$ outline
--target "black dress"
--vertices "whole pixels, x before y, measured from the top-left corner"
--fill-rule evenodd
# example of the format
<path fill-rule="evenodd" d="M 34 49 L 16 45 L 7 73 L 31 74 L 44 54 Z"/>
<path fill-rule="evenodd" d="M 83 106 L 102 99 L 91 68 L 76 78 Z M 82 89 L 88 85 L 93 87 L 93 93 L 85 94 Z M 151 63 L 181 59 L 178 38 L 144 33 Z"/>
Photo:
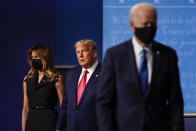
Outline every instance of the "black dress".
<path fill-rule="evenodd" d="M 29 105 L 30 110 L 29 111 L 26 123 L 26 131 L 55 131 L 56 129 L 56 123 L 58 115 L 58 114 L 55 108 L 58 99 L 57 92 L 55 86 L 55 82 L 57 81 L 51 82 L 47 82 L 48 78 L 45 74 L 39 84 L 37 84 L 37 78 L 35 74 L 34 77 L 25 80 L 25 81 L 27 85 L 27 93 Z"/>

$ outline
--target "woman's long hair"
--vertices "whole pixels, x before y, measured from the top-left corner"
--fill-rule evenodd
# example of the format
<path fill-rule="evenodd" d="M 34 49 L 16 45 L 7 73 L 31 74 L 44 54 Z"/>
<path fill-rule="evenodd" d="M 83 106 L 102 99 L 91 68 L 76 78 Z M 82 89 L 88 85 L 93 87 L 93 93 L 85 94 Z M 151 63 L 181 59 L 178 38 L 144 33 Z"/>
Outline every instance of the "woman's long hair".
<path fill-rule="evenodd" d="M 42 68 L 41 72 L 42 70 L 46 76 L 47 75 L 49 79 L 48 81 L 51 82 L 57 80 L 58 75 L 59 74 L 55 72 L 54 67 L 54 63 L 52 53 L 50 48 L 47 44 L 41 43 L 36 45 L 35 46 L 28 50 L 27 54 L 27 58 L 28 64 L 29 64 L 31 68 L 27 74 L 26 77 L 27 79 L 33 77 L 34 74 L 36 70 L 33 68 L 32 63 L 32 52 L 35 51 L 38 53 L 38 57 L 39 56 L 42 63 Z"/>

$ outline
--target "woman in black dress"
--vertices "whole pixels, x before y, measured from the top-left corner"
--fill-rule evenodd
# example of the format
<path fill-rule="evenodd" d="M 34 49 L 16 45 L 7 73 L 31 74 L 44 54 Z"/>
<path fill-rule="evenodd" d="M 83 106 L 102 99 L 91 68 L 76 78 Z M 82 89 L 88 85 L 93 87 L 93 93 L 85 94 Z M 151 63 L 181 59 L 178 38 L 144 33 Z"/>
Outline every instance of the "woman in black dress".
<path fill-rule="evenodd" d="M 55 109 L 58 99 L 61 106 L 62 101 L 64 84 L 63 83 L 62 76 L 54 71 L 54 67 L 51 50 L 48 45 L 42 43 L 35 46 L 28 51 L 27 55 L 27 59 L 29 64 L 31 68 L 24 79 L 23 85 L 24 97 L 24 101 L 22 113 L 22 131 L 55 131 L 56 129 L 56 123 L 58 115 L 56 110 Z"/>

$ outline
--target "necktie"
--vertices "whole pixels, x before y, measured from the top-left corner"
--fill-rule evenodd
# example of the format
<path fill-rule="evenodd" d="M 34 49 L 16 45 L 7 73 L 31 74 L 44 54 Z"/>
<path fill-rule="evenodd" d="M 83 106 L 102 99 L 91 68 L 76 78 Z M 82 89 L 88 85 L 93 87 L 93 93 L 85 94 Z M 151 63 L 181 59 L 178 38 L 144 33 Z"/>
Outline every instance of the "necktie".
<path fill-rule="evenodd" d="M 147 62 L 146 51 L 144 48 L 142 51 L 142 55 L 140 61 L 139 73 L 140 77 L 142 90 L 144 95 L 146 95 L 146 93 L 148 85 L 148 71 Z"/>
<path fill-rule="evenodd" d="M 77 90 L 77 105 L 78 105 L 81 97 L 86 85 L 87 77 L 88 72 L 87 68 L 84 72 L 84 73 L 81 80 L 80 80 Z"/>

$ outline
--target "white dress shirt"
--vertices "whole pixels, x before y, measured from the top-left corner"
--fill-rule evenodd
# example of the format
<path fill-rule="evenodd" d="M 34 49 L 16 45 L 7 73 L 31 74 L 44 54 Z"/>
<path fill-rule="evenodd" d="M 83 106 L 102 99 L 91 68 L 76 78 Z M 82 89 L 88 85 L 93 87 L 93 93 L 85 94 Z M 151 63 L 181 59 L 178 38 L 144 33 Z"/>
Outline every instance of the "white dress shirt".
<path fill-rule="evenodd" d="M 86 83 L 87 83 L 94 71 L 98 64 L 98 62 L 97 60 L 94 64 L 94 65 L 87 69 L 87 70 L 88 70 L 87 79 Z M 78 83 L 79 85 L 80 80 L 81 80 L 85 70 L 86 70 L 85 68 L 82 68 L 82 73 L 81 71 L 80 77 Z"/>
<path fill-rule="evenodd" d="M 139 44 L 136 40 L 134 36 L 132 40 L 133 46 L 133 47 L 136 59 L 136 63 L 138 71 L 139 71 L 140 61 L 142 54 L 143 47 L 140 45 Z M 152 50 L 151 52 L 150 48 L 146 47 L 143 48 L 146 50 L 147 63 L 148 69 L 148 83 L 152 82 L 151 81 L 152 71 L 152 65 L 153 59 Z"/>

